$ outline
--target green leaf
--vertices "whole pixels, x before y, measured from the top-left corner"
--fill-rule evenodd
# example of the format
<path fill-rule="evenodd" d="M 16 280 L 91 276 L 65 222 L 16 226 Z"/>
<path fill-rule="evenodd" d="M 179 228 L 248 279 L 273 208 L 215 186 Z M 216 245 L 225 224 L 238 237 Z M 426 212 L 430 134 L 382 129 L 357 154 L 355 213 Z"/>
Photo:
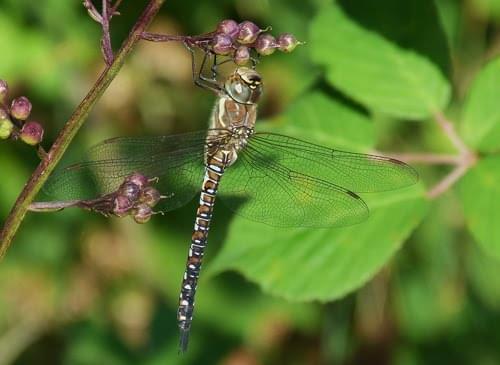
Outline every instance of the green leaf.
<path fill-rule="evenodd" d="M 419 223 L 426 209 L 426 204 L 421 186 L 395 192 L 375 194 L 371 195 L 367 201 L 371 209 L 371 216 L 367 221 L 361 224 L 340 229 L 279 229 L 249 221 L 239 217 L 232 222 L 225 245 L 210 267 L 212 273 L 230 269 L 238 271 L 250 280 L 259 284 L 266 292 L 293 300 L 332 300 L 343 296 L 364 284 L 385 264 Z"/>
<path fill-rule="evenodd" d="M 412 0 L 413 6 L 398 0 L 396 5 L 389 2 L 374 2 L 376 7 L 371 15 L 364 11 L 362 21 L 375 17 L 379 14 L 384 14 L 378 25 L 383 28 L 380 32 L 375 31 L 374 24 L 370 23 L 364 28 L 360 23 L 360 17 L 353 19 L 338 4 L 324 8 L 313 22 L 311 30 L 310 43 L 313 61 L 326 67 L 326 75 L 329 82 L 343 92 L 371 109 L 382 112 L 394 117 L 414 119 L 426 119 L 433 113 L 446 107 L 450 98 L 450 85 L 444 75 L 447 69 L 446 62 L 442 55 L 434 57 L 436 46 L 431 50 L 425 49 L 425 42 L 419 33 L 428 33 L 427 27 L 440 31 L 432 36 L 442 41 L 443 49 L 447 49 L 444 35 L 438 24 L 438 18 L 432 3 Z M 384 7 L 386 3 L 392 6 L 402 6 L 423 12 L 428 16 L 421 18 L 412 16 L 410 25 L 407 18 L 394 12 L 388 12 Z M 412 31 L 403 39 L 392 39 L 388 36 L 399 32 L 404 34 L 407 29 Z M 357 1 L 358 9 L 364 7 Z M 390 28 L 384 22 L 392 22 Z M 356 8 L 352 4 L 351 12 Z M 434 42 L 431 37 L 430 43 Z"/>
<path fill-rule="evenodd" d="M 500 262 L 496 259 L 490 256 L 484 254 L 484 250 L 480 250 L 477 246 L 469 246 L 465 256 L 466 260 L 466 266 L 471 286 L 474 290 L 475 294 L 490 308 L 495 311 L 500 310 Z"/>
<path fill-rule="evenodd" d="M 306 95 L 290 106 L 284 114 L 280 116 L 278 120 L 280 124 L 277 128 L 273 128 L 274 131 L 299 138 L 313 141 L 330 147 L 341 148 L 345 148 L 357 150 L 365 150 L 374 146 L 374 128 L 373 123 L 366 114 L 359 111 L 338 99 L 331 97 L 320 91 L 316 91 Z"/>
<path fill-rule="evenodd" d="M 460 185 L 460 193 L 467 224 L 474 237 L 485 252 L 497 258 L 500 258 L 500 216 L 498 206 L 500 199 L 500 157 L 491 157 L 481 161 L 465 176 Z"/>
<path fill-rule="evenodd" d="M 500 58 L 497 58 L 486 66 L 478 75 L 474 82 L 464 108 L 464 116 L 461 133 L 468 144 L 484 152 L 488 152 L 500 148 L 500 108 L 498 107 L 500 91 Z"/>

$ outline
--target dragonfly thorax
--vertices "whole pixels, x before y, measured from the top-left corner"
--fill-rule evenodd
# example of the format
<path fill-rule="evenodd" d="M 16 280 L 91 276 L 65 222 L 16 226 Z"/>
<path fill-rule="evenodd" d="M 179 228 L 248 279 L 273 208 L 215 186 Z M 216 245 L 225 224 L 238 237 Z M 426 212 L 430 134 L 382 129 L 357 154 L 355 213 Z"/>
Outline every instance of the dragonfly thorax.
<path fill-rule="evenodd" d="M 231 165 L 237 160 L 239 151 L 245 148 L 247 144 L 249 139 L 254 132 L 253 128 L 241 127 L 233 127 L 229 129 L 230 134 L 226 134 L 227 130 L 221 133 L 225 135 L 223 139 L 220 140 L 216 143 L 208 143 L 206 153 L 207 151 L 206 157 L 210 156 L 214 156 L 219 153 L 223 153 L 227 156 L 226 158 L 227 166 Z M 207 157 L 204 161 L 207 162 Z"/>

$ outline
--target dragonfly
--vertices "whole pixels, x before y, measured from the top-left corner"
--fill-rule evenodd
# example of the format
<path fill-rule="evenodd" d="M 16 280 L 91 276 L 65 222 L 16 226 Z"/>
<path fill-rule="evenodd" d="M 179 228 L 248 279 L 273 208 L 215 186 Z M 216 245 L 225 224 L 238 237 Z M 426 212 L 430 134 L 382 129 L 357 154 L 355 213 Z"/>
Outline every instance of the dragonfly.
<path fill-rule="evenodd" d="M 223 80 L 198 78 L 196 82 L 217 95 L 208 130 L 165 136 L 139 137 L 123 137 L 106 140 L 90 149 L 83 161 L 60 170 L 51 177 L 44 190 L 49 194 L 64 199 L 90 199 L 116 191 L 126 177 L 137 172 L 156 180 L 155 186 L 166 198 L 161 200 L 156 208 L 163 212 L 174 210 L 186 204 L 198 193 L 199 200 L 179 297 L 177 316 L 180 333 L 179 351 L 186 352 L 192 323 L 197 286 L 214 210 L 216 196 L 220 196 L 225 205 L 243 217 L 275 227 L 340 227 L 360 223 L 368 217 L 368 207 L 358 193 L 382 192 L 407 187 L 417 182 L 419 176 L 411 166 L 390 157 L 356 153 L 333 149 L 281 134 L 255 131 L 258 104 L 263 92 L 263 79 L 254 68 L 238 67 Z"/>

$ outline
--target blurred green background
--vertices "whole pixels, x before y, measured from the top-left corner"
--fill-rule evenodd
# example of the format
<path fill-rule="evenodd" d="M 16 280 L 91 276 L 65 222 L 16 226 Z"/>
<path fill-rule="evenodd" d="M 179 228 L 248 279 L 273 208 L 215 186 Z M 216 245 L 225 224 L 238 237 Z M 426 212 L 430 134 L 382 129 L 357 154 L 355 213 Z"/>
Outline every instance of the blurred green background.
<path fill-rule="evenodd" d="M 437 113 L 444 113 L 453 121 L 470 147 L 482 157 L 458 184 L 437 199 L 427 200 L 423 194 L 450 171 L 450 166 L 415 165 L 422 178 L 418 187 L 366 197 L 373 217 L 359 226 L 327 230 L 280 230 L 241 219 L 218 204 L 198 293 L 189 351 L 184 356 L 177 356 L 178 334 L 176 320 L 177 299 L 197 202 L 140 226 L 129 219 L 106 219 L 91 213 L 69 210 L 52 214 L 28 214 L 0 269 L 0 365 L 23 364 L 213 364 L 236 365 L 281 364 L 500 364 L 500 214 L 500 159 L 494 155 L 500 148 L 500 61 L 500 0 L 356 0 L 335 2 L 328 0 L 217 0 L 181 1 L 167 0 L 150 31 L 172 34 L 198 34 L 213 30 L 221 19 L 252 20 L 263 27 L 273 25 L 272 33 L 291 32 L 308 43 L 288 55 L 278 53 L 263 59 L 259 67 L 265 81 L 265 96 L 260 109 L 260 128 L 274 130 L 328 146 L 357 151 L 456 153 L 434 122 Z M 103 67 L 99 48 L 100 30 L 78 1 L 0 0 L 0 78 L 9 81 L 11 97 L 27 95 L 34 105 L 32 117 L 45 125 L 44 147 L 48 148 L 72 111 L 93 84 Z M 168 134 L 205 128 L 214 97 L 192 85 L 189 54 L 178 44 L 142 43 L 136 48 L 71 145 L 62 164 L 77 160 L 90 145 L 113 136 Z M 0 142 L 0 222 L 4 220 L 38 160 L 34 150 L 20 143 Z M 126 0 L 112 24 L 113 45 L 117 48 L 147 2 Z"/>

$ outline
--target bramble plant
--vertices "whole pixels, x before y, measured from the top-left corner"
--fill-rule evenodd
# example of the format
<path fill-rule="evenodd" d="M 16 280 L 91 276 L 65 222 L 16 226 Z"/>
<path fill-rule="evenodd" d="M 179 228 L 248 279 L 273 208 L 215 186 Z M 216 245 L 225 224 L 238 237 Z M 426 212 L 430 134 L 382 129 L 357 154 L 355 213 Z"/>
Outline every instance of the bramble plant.
<path fill-rule="evenodd" d="M 198 7 L 181 3 L 150 29 L 150 25 L 165 0 L 150 0 L 118 50 L 112 48 L 123 25 L 111 31 L 116 22 L 130 19 L 121 0 L 96 2 L 84 0 L 84 9 L 102 30 L 100 44 L 105 69 L 54 139 L 50 114 L 39 117 L 43 105 L 35 95 L 48 89 L 21 92 L 18 85 L 33 85 L 11 71 L 0 80 L 0 143 L 8 155 L 17 148 L 39 156 L 40 162 L 21 191 L 0 232 L 0 259 L 5 256 L 28 211 L 44 212 L 76 207 L 110 217 L 130 217 L 107 222 L 103 230 L 98 214 L 71 213 L 32 217 L 12 251 L 18 276 L 31 267 L 20 259 L 40 260 L 42 269 L 53 266 L 59 273 L 77 272 L 77 290 L 88 295 L 88 304 L 79 294 L 54 300 L 46 318 L 32 308 L 36 321 L 19 321 L 37 337 L 95 312 L 95 302 L 107 310 L 99 319 L 84 319 L 90 330 L 70 328 L 72 354 L 81 360 L 92 345 L 106 350 L 111 363 L 118 363 L 152 344 L 150 364 L 166 358 L 173 364 L 178 358 L 155 348 L 176 349 L 176 325 L 161 322 L 173 315 L 186 247 L 177 243 L 191 228 L 191 212 L 154 216 L 163 197 L 153 176 L 129 176 L 115 192 L 97 199 L 48 203 L 35 200 L 58 164 L 92 110 L 139 42 L 138 57 L 122 74 L 121 92 L 113 101 L 124 98 L 118 118 L 131 118 L 119 126 L 128 133 L 144 131 L 168 133 L 195 127 L 190 120 L 207 114 L 206 96 L 177 81 L 189 74 L 190 61 L 182 56 L 206 56 L 207 66 L 217 69 L 218 65 L 257 67 L 266 87 L 257 128 L 310 140 L 329 147 L 393 157 L 417 167 L 422 181 L 413 188 L 378 194 L 360 194 L 370 207 L 370 218 L 360 225 L 339 229 L 277 229 L 230 215 L 220 207 L 212 241 L 224 243 L 208 261 L 206 277 L 233 270 L 246 279 L 223 275 L 203 282 L 196 328 L 189 355 L 199 363 L 243 361 L 258 363 L 284 358 L 287 363 L 307 363 L 310 354 L 321 363 L 365 363 L 372 351 L 395 364 L 430 363 L 444 351 L 459 363 L 498 362 L 500 351 L 485 339 L 499 336 L 487 323 L 495 323 L 500 305 L 500 230 L 497 203 L 500 199 L 500 114 L 497 101 L 500 94 L 499 13 L 490 2 L 421 1 L 380 0 L 372 4 L 361 0 L 298 2 L 278 0 L 250 6 L 243 2 L 217 7 L 205 0 Z M 33 54 L 56 54 L 60 56 L 36 58 L 37 65 L 64 64 L 64 70 L 76 59 L 60 57 L 76 39 L 90 43 L 87 28 L 58 49 L 43 41 Z M 5 191 L 19 185 L 23 173 L 6 157 L 0 165 Z M 21 313 L 11 323 L 24 316 L 15 301 L 2 300 L 23 285 L 0 283 L 0 303 L 7 303 L 5 313 Z M 101 340 L 116 332 L 128 349 L 117 349 Z M 0 14 L 0 36 L 19 25 Z M 163 117 L 166 123 L 137 125 L 150 115 Z M 162 46 L 148 43 L 178 43 L 188 49 L 170 48 L 159 56 Z M 101 140 L 102 129 L 95 128 L 84 140 Z M 9 50 L 13 64 L 29 56 Z M 13 337 L 9 342 L 27 348 L 30 341 Z M 186 35 L 171 35 L 181 26 L 174 21 L 181 18 Z M 9 278 L 13 269 L 4 265 L 0 276 Z M 52 18 L 46 14 L 48 25 L 63 17 L 59 13 Z M 161 336 L 148 326 L 161 323 Z M 51 293 L 63 285 L 55 284 L 42 293 Z M 84 221 L 85 233 L 74 232 Z M 27 165 L 18 155 L 10 160 Z M 159 64 L 168 71 L 158 77 Z M 15 38 L 12 47 L 21 41 L 28 36 Z M 6 347 L 0 334 L 0 349 Z M 60 116 L 68 108 L 57 108 Z M 10 195 L 0 195 L 1 203 Z M 133 336 L 141 332 L 146 339 Z"/>

